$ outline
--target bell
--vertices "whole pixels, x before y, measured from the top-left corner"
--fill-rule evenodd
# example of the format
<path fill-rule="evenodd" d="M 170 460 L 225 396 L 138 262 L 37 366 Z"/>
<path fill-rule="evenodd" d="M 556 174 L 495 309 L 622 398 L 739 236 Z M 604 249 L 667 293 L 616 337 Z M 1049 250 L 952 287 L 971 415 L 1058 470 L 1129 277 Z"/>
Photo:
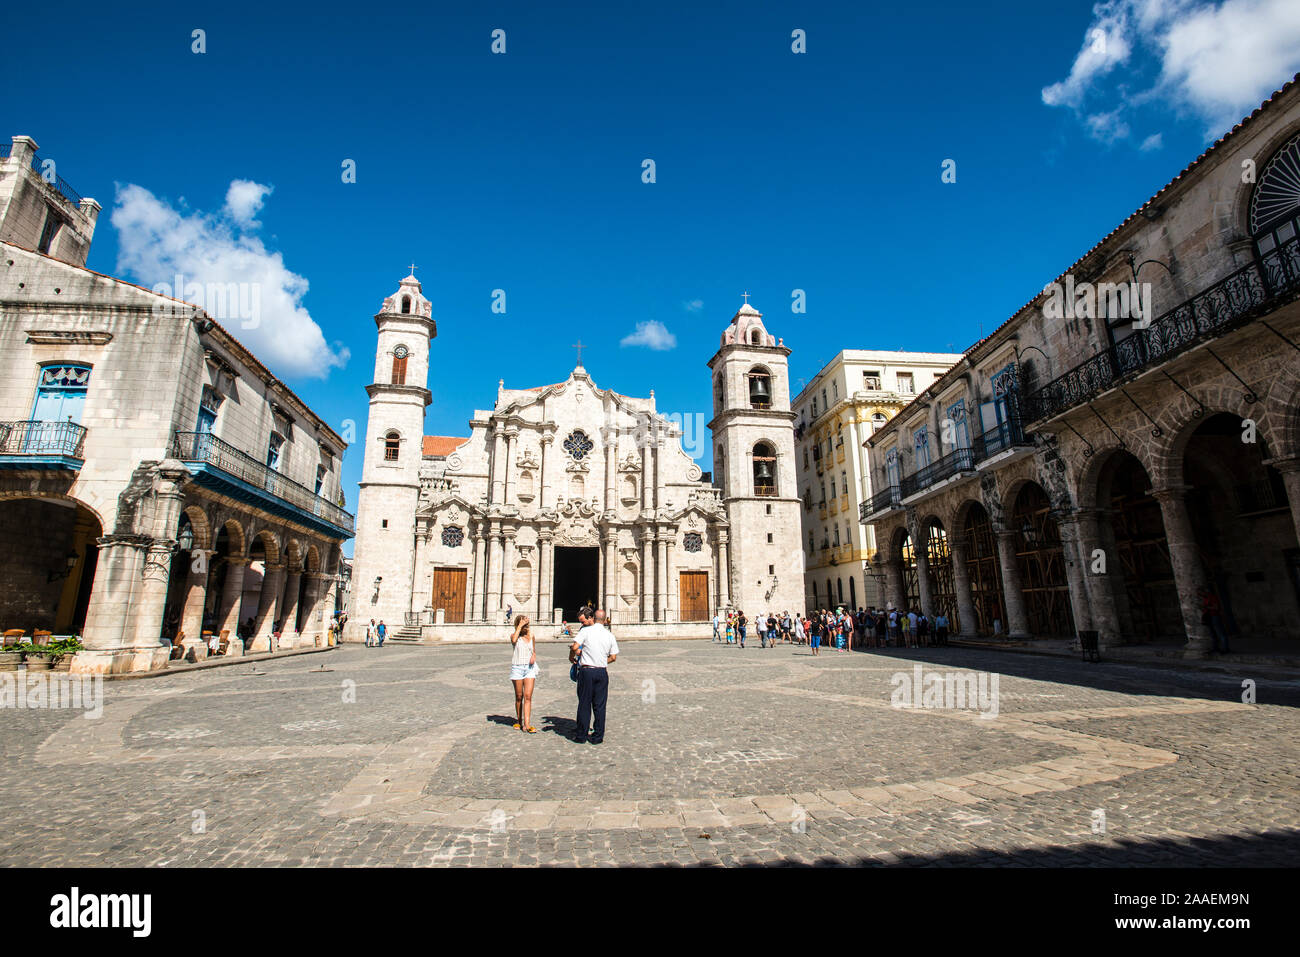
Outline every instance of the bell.
<path fill-rule="evenodd" d="M 755 470 L 755 477 L 760 480 L 764 480 L 771 479 L 774 474 L 771 461 L 756 461 Z"/>
<path fill-rule="evenodd" d="M 770 389 L 767 377 L 756 377 L 751 379 L 750 384 L 750 394 L 752 400 L 765 402 L 770 400 Z"/>

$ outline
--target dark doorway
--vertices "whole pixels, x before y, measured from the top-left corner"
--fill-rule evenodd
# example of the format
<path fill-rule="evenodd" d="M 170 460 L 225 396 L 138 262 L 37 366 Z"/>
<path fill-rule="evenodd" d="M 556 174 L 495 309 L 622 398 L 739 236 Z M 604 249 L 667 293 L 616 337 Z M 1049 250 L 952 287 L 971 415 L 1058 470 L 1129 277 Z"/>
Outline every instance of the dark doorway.
<path fill-rule="evenodd" d="M 578 609 L 587 602 L 594 606 L 598 603 L 599 561 L 599 550 L 595 547 L 557 547 L 555 549 L 555 563 L 553 597 L 554 608 L 562 610 L 563 620 L 574 621 Z"/>

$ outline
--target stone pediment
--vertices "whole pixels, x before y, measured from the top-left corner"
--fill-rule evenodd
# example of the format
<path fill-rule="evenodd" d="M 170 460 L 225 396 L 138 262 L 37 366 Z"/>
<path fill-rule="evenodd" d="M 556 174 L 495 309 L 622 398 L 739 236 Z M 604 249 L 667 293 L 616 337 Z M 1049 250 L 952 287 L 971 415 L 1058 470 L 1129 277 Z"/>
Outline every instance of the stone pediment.
<path fill-rule="evenodd" d="M 440 501 L 427 503 L 417 510 L 417 517 L 432 519 L 444 517 L 450 522 L 454 523 L 477 517 L 481 514 L 480 509 L 471 504 L 459 495 L 453 495 Z"/>

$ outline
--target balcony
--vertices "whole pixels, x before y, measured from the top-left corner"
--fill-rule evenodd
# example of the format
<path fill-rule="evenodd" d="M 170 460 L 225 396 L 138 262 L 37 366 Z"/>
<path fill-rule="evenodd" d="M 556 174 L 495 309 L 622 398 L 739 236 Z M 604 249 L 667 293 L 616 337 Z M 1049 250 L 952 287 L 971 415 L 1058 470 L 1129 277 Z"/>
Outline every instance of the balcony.
<path fill-rule="evenodd" d="M 70 421 L 25 421 L 0 422 L 0 469 L 51 469 L 79 471 L 84 463 L 83 450 L 86 428 Z"/>
<path fill-rule="evenodd" d="M 1015 449 L 1033 447 L 1016 421 L 1006 421 L 976 437 L 969 447 L 960 448 L 902 478 L 898 486 L 890 486 L 859 505 L 860 522 L 900 506 L 901 502 L 955 476 L 979 471 L 988 461 L 1001 454 Z"/>
<path fill-rule="evenodd" d="M 859 508 L 860 522 L 867 522 L 870 517 L 882 514 L 901 506 L 902 496 L 898 485 L 890 485 L 878 492 L 868 500 L 861 503 Z"/>
<path fill-rule="evenodd" d="M 308 526 L 330 537 L 352 537 L 355 531 L 354 518 L 339 506 L 317 495 L 306 487 L 289 479 L 253 457 L 208 433 L 194 432 L 176 432 L 171 455 L 190 466 L 195 483 L 222 493 L 260 509 Z"/>
<path fill-rule="evenodd" d="M 1039 422 L 1052 418 L 1081 405 L 1171 359 L 1242 326 L 1292 300 L 1300 291 L 1300 237 L 1293 237 L 1251 264 L 1239 269 L 1173 309 L 1151 323 L 1043 386 L 1027 398 L 1026 421 Z"/>

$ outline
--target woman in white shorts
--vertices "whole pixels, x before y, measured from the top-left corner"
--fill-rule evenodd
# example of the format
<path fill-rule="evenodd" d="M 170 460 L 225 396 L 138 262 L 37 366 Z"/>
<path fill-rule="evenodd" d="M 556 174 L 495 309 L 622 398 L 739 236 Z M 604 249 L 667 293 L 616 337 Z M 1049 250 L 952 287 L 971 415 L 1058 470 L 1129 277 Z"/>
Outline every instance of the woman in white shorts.
<path fill-rule="evenodd" d="M 514 631 L 511 637 L 513 648 L 510 677 L 514 686 L 517 721 L 512 727 L 531 733 L 537 733 L 537 729 L 531 725 L 532 698 L 535 680 L 539 673 L 536 658 L 535 647 L 528 616 L 520 615 L 515 618 Z"/>

